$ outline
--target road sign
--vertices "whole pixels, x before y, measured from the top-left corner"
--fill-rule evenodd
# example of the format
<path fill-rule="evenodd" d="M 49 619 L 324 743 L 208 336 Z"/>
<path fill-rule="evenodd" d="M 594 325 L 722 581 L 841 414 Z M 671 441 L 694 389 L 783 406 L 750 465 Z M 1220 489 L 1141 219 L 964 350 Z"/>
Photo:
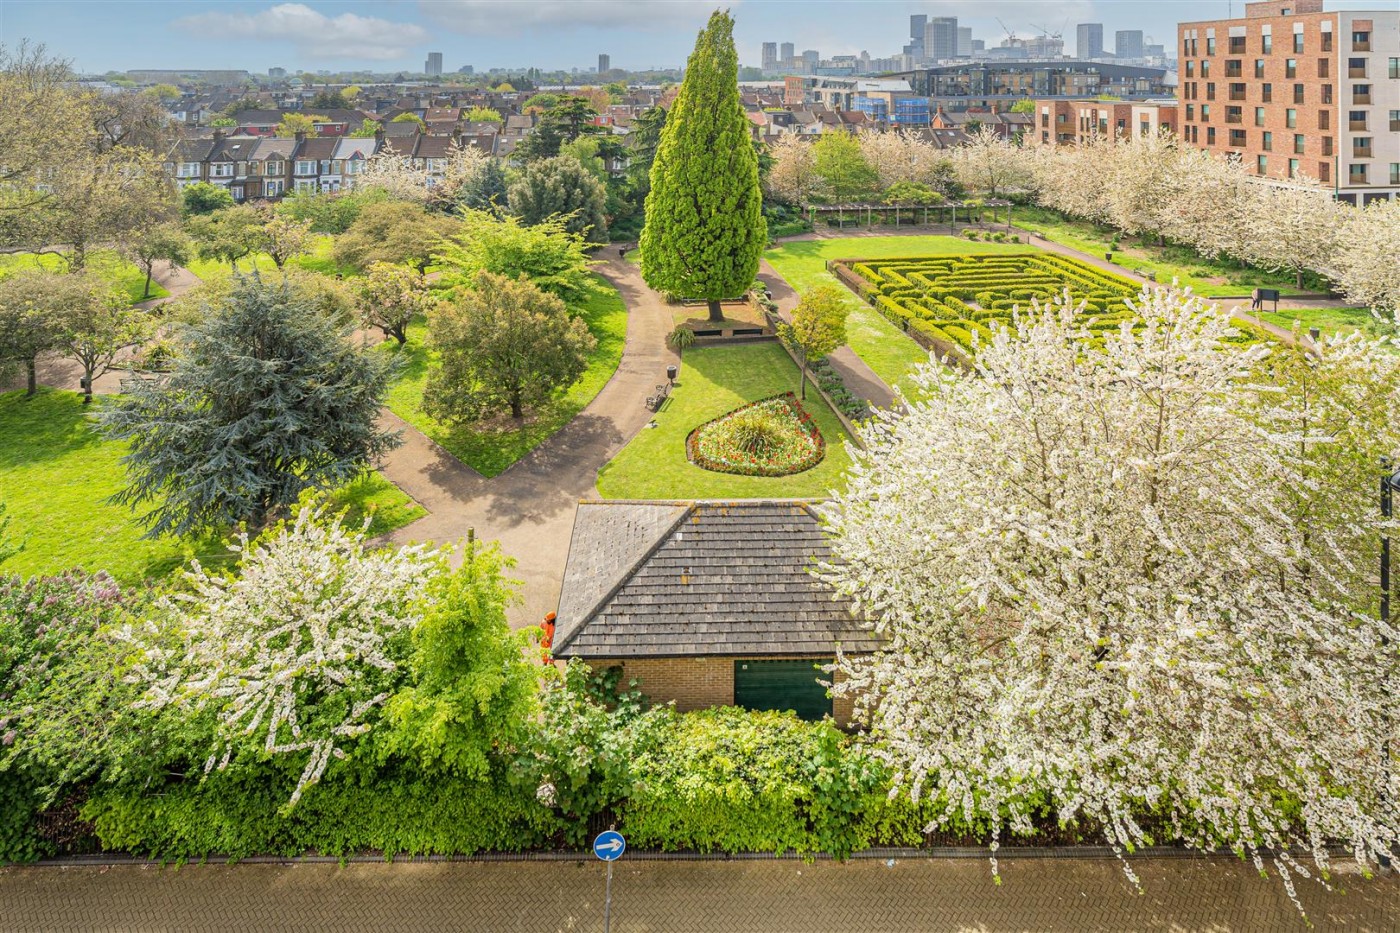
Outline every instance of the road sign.
<path fill-rule="evenodd" d="M 625 850 L 626 846 L 624 837 L 618 832 L 610 830 L 599 834 L 594 840 L 593 849 L 595 856 L 604 861 L 610 862 L 619 858 Z"/>

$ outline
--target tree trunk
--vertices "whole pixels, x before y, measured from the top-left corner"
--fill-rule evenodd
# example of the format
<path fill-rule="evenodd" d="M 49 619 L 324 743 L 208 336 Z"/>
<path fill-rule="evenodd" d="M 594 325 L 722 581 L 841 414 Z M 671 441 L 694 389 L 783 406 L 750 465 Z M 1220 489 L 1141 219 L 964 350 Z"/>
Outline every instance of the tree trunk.
<path fill-rule="evenodd" d="M 85 367 L 84 378 L 84 395 L 83 404 L 86 405 L 92 403 L 93 393 L 94 371 Z"/>
<path fill-rule="evenodd" d="M 146 264 L 146 272 L 144 289 L 143 294 L 143 298 L 149 298 L 151 291 L 151 285 L 153 268 L 153 264 Z"/>
<path fill-rule="evenodd" d="M 406 346 L 406 329 L 403 327 L 399 327 L 391 330 L 392 336 L 395 337 L 400 347 Z"/>
<path fill-rule="evenodd" d="M 27 387 L 26 397 L 33 397 L 37 392 L 37 384 L 36 359 L 32 357 L 26 361 Z"/>
<path fill-rule="evenodd" d="M 1302 268 L 1296 269 L 1296 276 L 1295 280 L 1297 288 L 1301 290 L 1303 287 L 1303 281 L 1304 273 Z"/>
<path fill-rule="evenodd" d="M 708 320 L 713 323 L 718 323 L 724 320 L 720 299 L 710 299 L 707 301 L 708 309 Z"/>
<path fill-rule="evenodd" d="M 806 401 L 807 369 L 807 361 L 804 354 L 799 376 L 800 386 L 800 396 L 802 400 Z"/>
<path fill-rule="evenodd" d="M 518 420 L 523 418 L 523 407 L 521 399 L 521 391 L 517 389 L 511 392 L 510 401 L 512 417 Z"/>

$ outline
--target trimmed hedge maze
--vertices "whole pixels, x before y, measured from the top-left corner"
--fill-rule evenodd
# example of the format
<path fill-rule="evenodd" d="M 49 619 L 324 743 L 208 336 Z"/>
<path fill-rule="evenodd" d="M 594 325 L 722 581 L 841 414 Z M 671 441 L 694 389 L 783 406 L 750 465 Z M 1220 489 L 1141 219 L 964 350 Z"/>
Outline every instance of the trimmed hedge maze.
<path fill-rule="evenodd" d="M 1138 284 L 1069 258 L 1043 253 L 932 257 L 832 263 L 834 271 L 889 319 L 924 346 L 941 354 L 969 357 L 977 343 L 989 343 L 994 333 L 989 325 L 1010 324 L 1013 308 L 1029 306 L 1033 299 L 1045 302 L 1068 289 L 1072 298 L 1097 315 L 1091 326 L 1097 330 L 1115 329 L 1135 315 L 1123 302 L 1139 293 Z"/>

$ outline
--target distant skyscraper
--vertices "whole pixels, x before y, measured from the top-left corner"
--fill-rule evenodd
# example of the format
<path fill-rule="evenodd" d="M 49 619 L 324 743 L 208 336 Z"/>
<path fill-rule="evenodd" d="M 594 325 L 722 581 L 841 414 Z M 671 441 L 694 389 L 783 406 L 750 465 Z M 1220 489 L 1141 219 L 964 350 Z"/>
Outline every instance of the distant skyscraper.
<path fill-rule="evenodd" d="M 780 47 L 780 62 L 786 64 L 791 62 L 795 57 L 795 45 L 791 42 L 783 42 Z"/>
<path fill-rule="evenodd" d="M 269 78 L 282 78 L 286 76 L 287 72 L 285 68 L 279 67 L 271 67 L 268 71 Z"/>
<path fill-rule="evenodd" d="M 1122 30 L 1115 33 L 1115 54 L 1116 58 L 1133 59 L 1143 58 L 1144 54 L 1144 34 L 1142 30 Z"/>
<path fill-rule="evenodd" d="M 776 42 L 764 42 L 762 45 L 761 67 L 763 71 L 773 71 L 777 69 L 778 65 L 778 47 Z"/>
<path fill-rule="evenodd" d="M 927 14 L 910 15 L 910 43 L 905 46 L 905 51 L 917 60 L 922 60 L 925 56 L 925 35 L 928 19 Z"/>
<path fill-rule="evenodd" d="M 930 17 L 926 26 L 923 46 L 925 57 L 930 61 L 950 60 L 956 57 L 958 28 L 956 17 Z"/>
<path fill-rule="evenodd" d="M 441 52 L 429 52 L 425 64 L 424 73 L 429 76 L 440 76 L 443 71 L 443 56 Z"/>
<path fill-rule="evenodd" d="M 1076 57 L 1082 60 L 1089 60 L 1102 58 L 1104 53 L 1103 38 L 1103 23 L 1086 23 L 1077 25 Z"/>
<path fill-rule="evenodd" d="M 815 67 L 820 62 L 820 54 L 818 50 L 813 50 L 809 49 L 802 52 L 802 60 L 811 67 Z"/>
<path fill-rule="evenodd" d="M 957 27 L 956 32 L 956 57 L 961 58 L 967 58 L 971 57 L 972 51 L 972 31 L 971 27 Z"/>
<path fill-rule="evenodd" d="M 610 56 L 607 54 L 599 54 L 597 70 L 599 75 L 605 75 L 611 70 L 610 61 Z"/>

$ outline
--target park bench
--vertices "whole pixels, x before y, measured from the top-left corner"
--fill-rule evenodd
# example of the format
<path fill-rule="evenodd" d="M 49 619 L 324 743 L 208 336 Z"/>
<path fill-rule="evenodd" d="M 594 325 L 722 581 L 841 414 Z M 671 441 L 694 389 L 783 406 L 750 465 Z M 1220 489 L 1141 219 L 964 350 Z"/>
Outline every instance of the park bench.
<path fill-rule="evenodd" d="M 657 412 L 662 407 L 669 395 L 670 387 L 670 382 L 656 385 L 655 393 L 647 398 L 645 404 L 649 411 Z"/>

